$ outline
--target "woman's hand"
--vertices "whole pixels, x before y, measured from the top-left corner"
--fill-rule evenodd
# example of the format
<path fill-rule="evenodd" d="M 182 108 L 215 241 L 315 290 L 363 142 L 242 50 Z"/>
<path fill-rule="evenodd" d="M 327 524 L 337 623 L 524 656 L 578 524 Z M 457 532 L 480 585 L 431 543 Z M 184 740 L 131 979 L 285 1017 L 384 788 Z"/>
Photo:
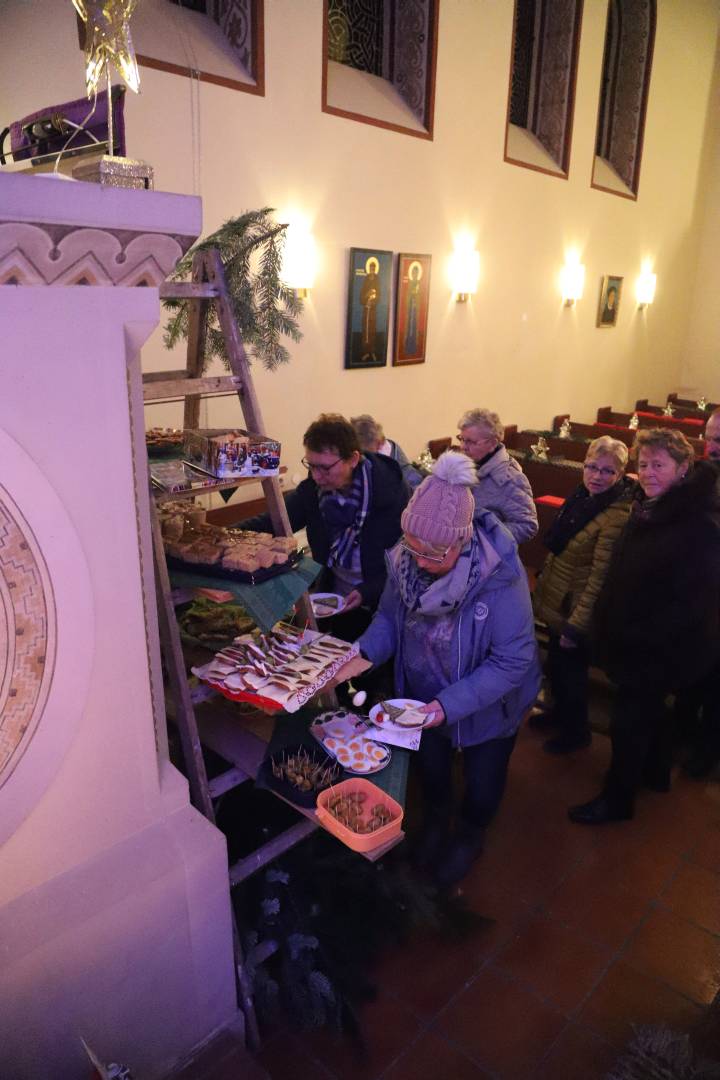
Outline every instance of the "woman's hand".
<path fill-rule="evenodd" d="M 419 708 L 418 711 L 432 716 L 432 719 L 427 722 L 423 727 L 428 728 L 439 726 L 444 723 L 446 719 L 443 707 L 436 699 Z"/>
<path fill-rule="evenodd" d="M 570 649 L 577 648 L 577 642 L 565 635 L 563 633 L 560 637 L 559 643 L 561 648 Z"/>
<path fill-rule="evenodd" d="M 349 592 L 344 599 L 344 603 L 340 613 L 343 613 L 358 608 L 362 603 L 363 599 L 361 593 L 356 589 Z"/>

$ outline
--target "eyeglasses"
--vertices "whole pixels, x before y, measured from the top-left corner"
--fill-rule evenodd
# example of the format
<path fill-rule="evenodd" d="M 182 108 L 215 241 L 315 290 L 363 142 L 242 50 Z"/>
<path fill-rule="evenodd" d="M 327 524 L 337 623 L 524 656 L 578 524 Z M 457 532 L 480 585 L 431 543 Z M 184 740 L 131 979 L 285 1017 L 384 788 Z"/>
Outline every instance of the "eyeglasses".
<path fill-rule="evenodd" d="M 592 474 L 602 476 L 600 477 L 607 478 L 616 475 L 617 471 L 618 470 L 607 467 L 600 467 L 592 463 L 585 462 L 583 468 Z"/>
<path fill-rule="evenodd" d="M 313 471 L 323 474 L 327 474 L 344 458 L 340 457 L 328 464 L 314 463 L 309 462 L 306 458 L 301 458 L 301 464 L 309 471 Z"/>
<path fill-rule="evenodd" d="M 438 551 L 430 553 L 423 551 L 419 551 L 413 548 L 402 538 L 399 545 L 416 559 L 422 559 L 429 562 L 439 564 L 443 563 L 449 554 L 451 547 L 446 548 L 442 554 Z"/>
<path fill-rule="evenodd" d="M 459 434 L 457 442 L 464 446 L 477 446 L 490 440 L 490 436 L 484 436 L 479 439 L 470 439 Z"/>

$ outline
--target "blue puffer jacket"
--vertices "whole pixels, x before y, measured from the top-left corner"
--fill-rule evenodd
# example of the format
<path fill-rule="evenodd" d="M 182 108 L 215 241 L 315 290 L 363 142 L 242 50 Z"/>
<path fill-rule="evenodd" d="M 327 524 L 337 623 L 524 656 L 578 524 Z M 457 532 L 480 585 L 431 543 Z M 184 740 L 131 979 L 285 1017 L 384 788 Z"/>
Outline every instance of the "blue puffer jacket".
<path fill-rule="evenodd" d="M 451 646 L 456 659 L 457 680 L 436 694 L 445 712 L 447 724 L 437 730 L 447 732 L 455 746 L 470 746 L 492 739 L 512 736 L 518 730 L 525 712 L 535 701 L 540 682 L 540 673 L 531 604 L 526 575 L 518 557 L 516 546 L 508 532 L 491 512 L 479 512 L 475 518 L 475 528 L 482 531 L 502 560 L 490 574 L 470 590 L 458 610 Z M 403 660 L 404 626 L 407 610 L 399 591 L 395 569 L 398 553 L 394 548 L 388 555 L 388 579 L 377 611 L 369 628 L 358 640 L 362 653 L 375 665 L 394 657 L 397 694 L 410 696 L 412 688 L 405 685 Z"/>

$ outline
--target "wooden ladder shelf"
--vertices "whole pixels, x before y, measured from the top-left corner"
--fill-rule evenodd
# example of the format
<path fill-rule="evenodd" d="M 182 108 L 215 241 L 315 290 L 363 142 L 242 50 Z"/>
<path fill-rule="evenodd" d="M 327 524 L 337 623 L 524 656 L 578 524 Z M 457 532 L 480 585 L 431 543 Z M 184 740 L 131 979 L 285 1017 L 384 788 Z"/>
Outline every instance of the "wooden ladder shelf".
<path fill-rule="evenodd" d="M 189 327 L 186 370 L 143 373 L 143 391 L 145 404 L 184 399 L 184 428 L 199 428 L 200 402 L 203 397 L 233 394 L 238 396 L 245 427 L 252 432 L 264 433 L 264 423 L 243 342 L 233 312 L 219 251 L 212 249 L 195 253 L 190 283 L 165 283 L 160 290 L 160 299 L 176 299 L 189 301 Z M 215 694 L 206 687 L 193 694 L 188 681 L 156 503 L 168 499 L 191 498 L 201 492 L 196 490 L 151 497 L 153 551 L 161 643 L 193 805 L 215 824 L 214 799 L 253 776 L 252 761 L 257 767 L 265 745 L 256 737 L 247 733 L 243 750 L 239 752 L 238 724 L 233 725 L 233 740 L 223 739 L 222 724 L 219 730 L 205 717 L 199 727 L 193 698 L 208 699 Z M 315 830 L 316 822 L 304 819 L 229 868 L 229 883 L 232 888 Z M 240 936 L 233 911 L 233 932 L 239 1004 L 245 1016 L 247 1042 L 252 1049 L 259 1045 L 259 1034 Z M 210 300 L 214 302 L 229 357 L 230 375 L 205 378 L 203 371 Z M 281 537 L 293 535 L 278 478 L 260 479 L 274 532 Z M 231 762 L 231 769 L 209 782 L 202 750 L 203 741 Z M 296 604 L 302 620 L 316 628 L 314 617 L 307 591 Z M 234 487 L 243 482 L 236 479 L 201 489 L 202 493 Z"/>

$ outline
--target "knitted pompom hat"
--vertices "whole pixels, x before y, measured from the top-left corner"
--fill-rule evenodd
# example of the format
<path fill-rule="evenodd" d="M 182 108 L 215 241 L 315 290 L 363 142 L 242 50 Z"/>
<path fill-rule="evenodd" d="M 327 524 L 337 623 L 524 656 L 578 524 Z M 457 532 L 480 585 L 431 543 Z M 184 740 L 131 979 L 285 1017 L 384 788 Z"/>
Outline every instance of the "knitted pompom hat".
<path fill-rule="evenodd" d="M 430 476 L 425 479 L 415 491 L 401 518 L 402 531 L 426 543 L 440 546 L 466 542 L 471 538 L 475 503 L 471 488 L 477 481 L 474 464 L 465 454 L 447 450 L 437 461 Z"/>

